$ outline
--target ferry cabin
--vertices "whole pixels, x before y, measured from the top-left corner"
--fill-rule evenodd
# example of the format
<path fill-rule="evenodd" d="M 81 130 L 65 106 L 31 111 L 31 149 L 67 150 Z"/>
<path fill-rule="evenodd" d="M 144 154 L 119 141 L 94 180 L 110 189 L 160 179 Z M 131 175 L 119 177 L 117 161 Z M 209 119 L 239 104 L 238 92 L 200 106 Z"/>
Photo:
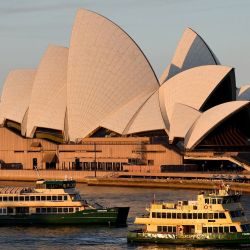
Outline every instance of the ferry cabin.
<path fill-rule="evenodd" d="M 250 231 L 249 225 L 240 202 L 240 195 L 238 194 L 228 195 L 227 190 L 218 190 L 220 192 L 206 195 L 203 193 L 199 194 L 196 201 L 178 201 L 178 203 L 152 203 L 150 207 L 146 209 L 150 214 L 146 217 L 136 218 L 135 223 L 145 225 L 144 232 L 155 233 L 163 233 L 179 235 L 191 234 L 218 233 L 229 233 Z"/>
<path fill-rule="evenodd" d="M 0 215 L 37 214 L 47 214 L 74 213 L 85 209 L 87 206 L 84 201 L 81 200 L 81 197 L 78 192 L 75 191 L 76 182 L 72 180 L 56 181 L 47 181 L 41 180 L 36 182 L 36 186 L 34 189 L 27 187 L 24 188 L 20 187 L 8 187 L 0 188 Z"/>

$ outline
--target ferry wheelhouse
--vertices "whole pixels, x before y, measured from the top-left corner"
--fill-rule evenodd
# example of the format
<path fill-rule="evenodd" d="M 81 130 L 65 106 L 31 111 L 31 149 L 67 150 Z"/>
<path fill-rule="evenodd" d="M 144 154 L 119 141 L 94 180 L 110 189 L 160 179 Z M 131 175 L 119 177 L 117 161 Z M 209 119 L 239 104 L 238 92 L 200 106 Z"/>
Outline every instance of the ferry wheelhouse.
<path fill-rule="evenodd" d="M 72 180 L 37 180 L 35 188 L 25 187 L 6 187 L 0 188 L 0 224 L 15 225 L 36 224 L 99 224 L 108 225 L 125 226 L 129 210 L 129 207 L 115 207 L 105 208 L 99 205 L 100 204 L 91 205 L 85 200 L 84 200 L 76 189 L 76 181 Z"/>
<path fill-rule="evenodd" d="M 177 203 L 167 202 L 158 203 L 154 202 L 146 210 L 148 211 L 148 215 L 144 217 L 137 217 L 135 220 L 135 224 L 143 224 L 145 228 L 138 230 L 132 231 L 128 233 L 128 243 L 138 242 L 145 243 L 150 242 L 155 243 L 178 244 L 208 245 L 211 244 L 250 244 L 250 231 L 249 222 L 245 214 L 242 206 L 240 202 L 241 196 L 239 193 L 234 193 L 229 190 L 229 186 L 222 186 L 220 189 L 210 193 L 206 193 L 202 192 L 197 196 L 197 200 L 193 201 L 178 201 Z"/>

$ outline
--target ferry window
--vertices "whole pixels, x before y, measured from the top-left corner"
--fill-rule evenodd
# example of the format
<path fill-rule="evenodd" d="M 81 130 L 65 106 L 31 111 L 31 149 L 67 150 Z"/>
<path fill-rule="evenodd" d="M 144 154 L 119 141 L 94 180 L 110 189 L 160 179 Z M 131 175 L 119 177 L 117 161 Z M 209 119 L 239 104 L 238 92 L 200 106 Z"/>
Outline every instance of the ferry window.
<path fill-rule="evenodd" d="M 58 196 L 57 200 L 58 198 L 58 201 L 62 201 L 62 196 Z"/>
<path fill-rule="evenodd" d="M 177 213 L 177 219 L 181 219 L 181 213 Z"/>
<path fill-rule="evenodd" d="M 46 213 L 46 208 L 41 208 L 41 213 Z"/>
<path fill-rule="evenodd" d="M 162 232 L 162 226 L 157 226 L 157 230 L 158 232 Z"/>
<path fill-rule="evenodd" d="M 214 213 L 214 219 L 218 219 L 218 213 Z"/>
<path fill-rule="evenodd" d="M 62 213 L 62 208 L 58 208 L 58 213 Z"/>
<path fill-rule="evenodd" d="M 223 233 L 224 232 L 223 227 L 220 226 L 219 229 L 219 233 Z"/>
<path fill-rule="evenodd" d="M 208 227 L 208 233 L 212 233 L 212 227 Z"/>
<path fill-rule="evenodd" d="M 156 213 L 154 212 L 152 212 L 152 218 L 156 218 Z"/>
<path fill-rule="evenodd" d="M 221 219 L 225 219 L 226 217 L 224 213 L 219 213 L 219 218 Z"/>
<path fill-rule="evenodd" d="M 212 204 L 216 204 L 216 199 L 212 199 Z"/>
<path fill-rule="evenodd" d="M 3 213 L 6 214 L 7 213 L 7 209 L 5 208 L 3 208 Z"/>
<path fill-rule="evenodd" d="M 218 233 L 218 227 L 213 227 L 213 233 Z"/>
<path fill-rule="evenodd" d="M 213 219 L 213 213 L 208 213 L 208 219 Z"/>
<path fill-rule="evenodd" d="M 202 213 L 198 213 L 198 219 L 202 219 Z"/>
<path fill-rule="evenodd" d="M 163 226 L 162 229 L 163 232 L 168 232 L 167 226 Z"/>
<path fill-rule="evenodd" d="M 24 201 L 24 197 L 23 196 L 19 196 L 19 200 L 22 201 Z"/>
<path fill-rule="evenodd" d="M 207 219 L 208 218 L 208 214 L 207 213 L 203 213 L 203 219 Z"/>
<path fill-rule="evenodd" d="M 224 232 L 227 233 L 229 232 L 229 227 L 224 227 Z"/>
<path fill-rule="evenodd" d="M 193 219 L 197 219 L 197 213 L 193 213 Z"/>
<path fill-rule="evenodd" d="M 222 199 L 217 199 L 217 203 L 220 204 L 222 204 Z"/>
<path fill-rule="evenodd" d="M 47 213 L 51 213 L 52 209 L 53 208 L 47 208 Z"/>
<path fill-rule="evenodd" d="M 192 219 L 192 213 L 188 213 L 188 219 Z"/>
<path fill-rule="evenodd" d="M 177 227 L 173 226 L 173 232 L 176 233 L 176 228 Z"/>
<path fill-rule="evenodd" d="M 40 208 L 36 208 L 36 213 L 40 213 Z"/>
<path fill-rule="evenodd" d="M 0 208 L 0 215 L 2 212 L 2 208 Z"/>
<path fill-rule="evenodd" d="M 40 196 L 36 196 L 36 201 L 40 201 Z"/>
<path fill-rule="evenodd" d="M 0 196 L 0 201 L 2 201 L 2 196 Z"/>
<path fill-rule="evenodd" d="M 35 200 L 35 196 L 30 196 L 30 201 L 34 201 Z"/>
<path fill-rule="evenodd" d="M 7 197 L 5 195 L 3 198 L 3 201 L 7 201 Z"/>
<path fill-rule="evenodd" d="M 172 218 L 175 219 L 176 219 L 176 213 L 172 213 Z"/>
<path fill-rule="evenodd" d="M 75 208 L 75 211 L 78 212 L 79 210 L 79 208 Z"/>
<path fill-rule="evenodd" d="M 161 218 L 161 213 L 157 213 L 157 218 Z"/>
<path fill-rule="evenodd" d="M 18 201 L 18 196 L 15 196 L 14 199 L 14 201 Z"/>
<path fill-rule="evenodd" d="M 51 196 L 47 196 L 47 201 L 50 201 L 51 200 Z"/>
<path fill-rule="evenodd" d="M 171 213 L 167 213 L 167 218 L 171 218 Z"/>
<path fill-rule="evenodd" d="M 237 232 L 237 231 L 235 226 L 230 226 L 230 232 Z"/>
<path fill-rule="evenodd" d="M 202 233 L 207 233 L 207 227 L 203 227 L 202 229 Z"/>
<path fill-rule="evenodd" d="M 41 200 L 44 201 L 46 200 L 46 196 L 41 196 Z"/>
<path fill-rule="evenodd" d="M 65 200 L 67 200 L 67 196 L 65 194 L 64 199 Z"/>
<path fill-rule="evenodd" d="M 73 212 L 73 208 L 69 208 L 69 212 L 72 213 Z"/>
<path fill-rule="evenodd" d="M 183 219 L 187 219 L 187 214 L 185 213 L 183 213 L 182 216 Z"/>
<path fill-rule="evenodd" d="M 166 213 L 162 213 L 162 218 L 166 218 Z"/>
<path fill-rule="evenodd" d="M 13 197 L 9 197 L 9 201 L 13 201 Z"/>
<path fill-rule="evenodd" d="M 25 201 L 29 201 L 29 196 L 25 196 Z"/>
<path fill-rule="evenodd" d="M 207 197 L 205 200 L 205 204 L 209 204 L 209 199 Z"/>
<path fill-rule="evenodd" d="M 173 227 L 171 226 L 166 227 L 168 228 L 167 231 L 168 232 L 172 233 L 173 231 Z"/>
<path fill-rule="evenodd" d="M 57 200 L 57 196 L 52 196 L 52 200 L 55 201 Z"/>
<path fill-rule="evenodd" d="M 68 208 L 63 208 L 63 212 L 67 213 L 68 212 Z"/>
<path fill-rule="evenodd" d="M 241 216 L 244 216 L 245 215 L 243 211 L 241 211 Z"/>
<path fill-rule="evenodd" d="M 57 208 L 53 207 L 52 210 L 53 213 L 57 213 Z"/>

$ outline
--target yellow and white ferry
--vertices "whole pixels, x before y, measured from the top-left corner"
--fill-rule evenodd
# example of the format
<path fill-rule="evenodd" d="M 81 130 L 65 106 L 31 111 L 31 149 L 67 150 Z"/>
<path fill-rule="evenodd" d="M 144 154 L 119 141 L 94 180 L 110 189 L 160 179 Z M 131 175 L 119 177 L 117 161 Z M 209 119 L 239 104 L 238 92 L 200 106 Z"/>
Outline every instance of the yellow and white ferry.
<path fill-rule="evenodd" d="M 247 219 L 240 201 L 241 195 L 231 191 L 228 185 L 222 185 L 219 189 L 210 193 L 206 193 L 202 192 L 198 194 L 196 201 L 178 201 L 177 203 L 167 202 L 159 203 L 153 202 L 146 210 L 148 211 L 148 215 L 144 217 L 137 217 L 135 220 L 135 224 L 143 224 L 145 228 L 129 232 L 127 238 L 129 243 L 155 243 L 178 244 L 208 245 L 217 244 L 250 244 L 250 228 L 248 219 Z"/>
<path fill-rule="evenodd" d="M 25 187 L 6 187 L 0 188 L 0 225 L 27 225 L 50 224 L 76 224 L 85 225 L 83 224 L 94 225 L 98 224 L 107 225 L 125 226 L 129 210 L 129 207 L 103 207 L 98 204 L 94 205 L 90 205 L 86 200 L 84 200 L 76 189 L 76 181 L 67 179 L 63 180 L 37 180 L 35 188 Z"/>

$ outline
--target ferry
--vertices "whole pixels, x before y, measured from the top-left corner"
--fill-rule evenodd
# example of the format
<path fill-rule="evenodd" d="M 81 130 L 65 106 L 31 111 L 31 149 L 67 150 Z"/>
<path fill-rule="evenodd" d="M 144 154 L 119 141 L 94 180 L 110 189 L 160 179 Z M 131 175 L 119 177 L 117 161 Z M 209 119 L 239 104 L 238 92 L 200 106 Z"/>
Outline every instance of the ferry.
<path fill-rule="evenodd" d="M 36 181 L 36 184 L 34 188 L 28 187 L 6 187 L 0 188 L 0 225 L 44 225 L 48 224 L 61 225 L 96 225 L 121 226 L 126 226 L 127 217 L 129 212 L 129 207 L 103 207 L 98 204 L 91 205 L 85 200 L 82 197 L 76 189 L 76 180 L 45 180 L 41 179 Z"/>
<path fill-rule="evenodd" d="M 250 229 L 249 222 L 245 214 L 240 201 L 242 195 L 232 191 L 228 185 L 221 185 L 221 187 L 211 192 L 200 192 L 197 196 L 197 200 L 186 200 L 175 202 L 152 202 L 147 210 L 147 215 L 140 217 L 136 217 L 135 224 L 145 225 L 142 229 L 132 231 L 128 233 L 127 239 L 129 243 L 152 243 L 175 244 L 205 245 L 250 244 Z"/>

